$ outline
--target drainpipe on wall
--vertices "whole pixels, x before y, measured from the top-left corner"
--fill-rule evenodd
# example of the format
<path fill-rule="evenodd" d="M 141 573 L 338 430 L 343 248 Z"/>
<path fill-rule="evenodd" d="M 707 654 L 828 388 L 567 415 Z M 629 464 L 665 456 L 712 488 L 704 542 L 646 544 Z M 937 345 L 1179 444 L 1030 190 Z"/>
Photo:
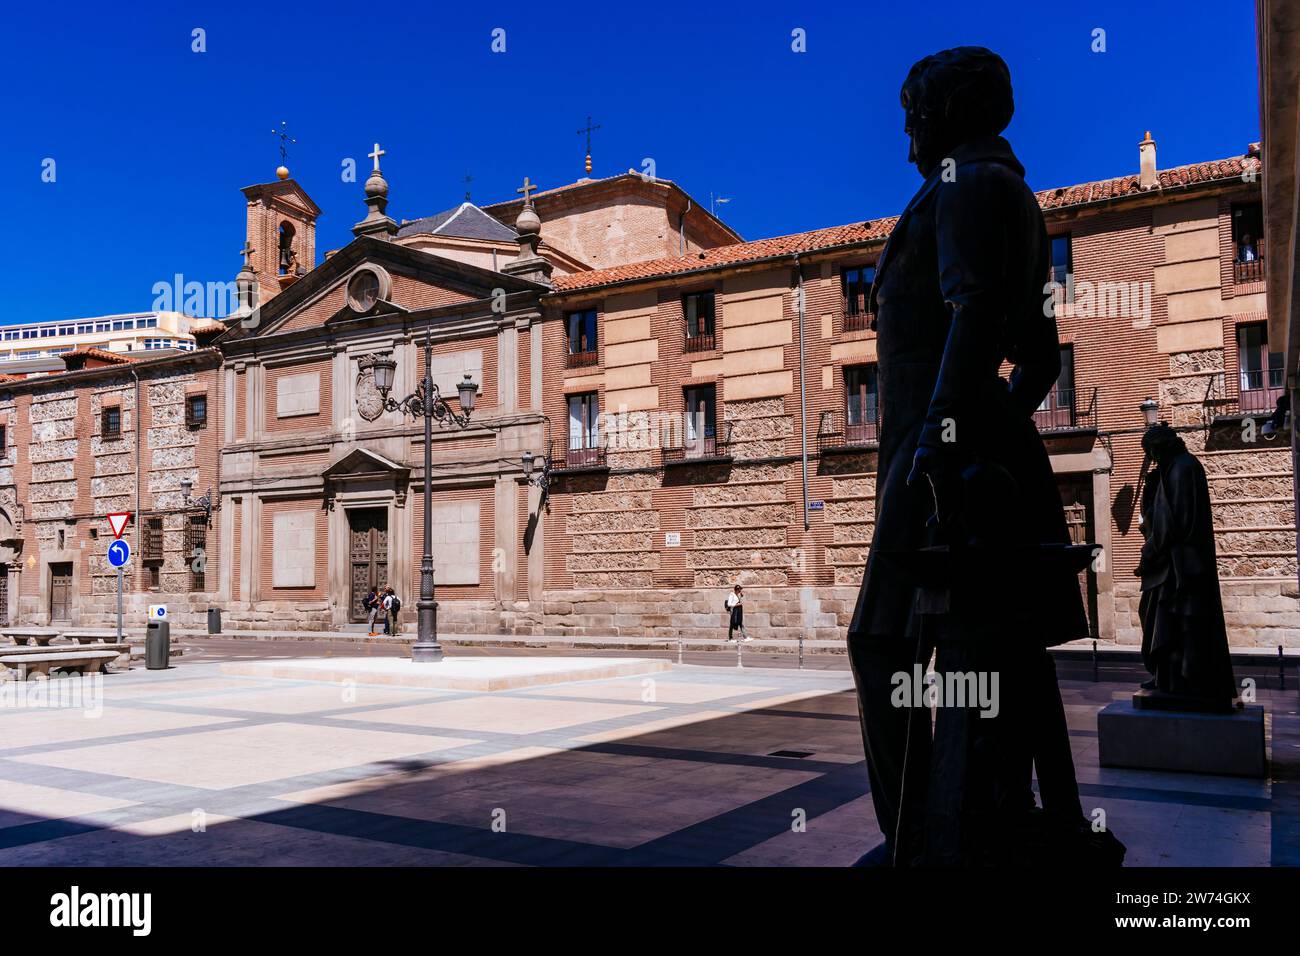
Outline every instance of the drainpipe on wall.
<path fill-rule="evenodd" d="M 693 201 L 689 197 L 687 206 L 679 216 L 679 255 L 685 255 L 685 238 L 684 234 L 685 224 L 685 219 L 693 205 Z"/>
<path fill-rule="evenodd" d="M 799 362 L 802 487 L 803 509 L 803 524 L 805 532 L 810 530 L 809 508 L 808 447 L 806 404 L 805 359 L 805 301 L 801 267 L 798 254 L 794 253 L 794 266 L 796 274 L 796 300 L 799 322 Z"/>

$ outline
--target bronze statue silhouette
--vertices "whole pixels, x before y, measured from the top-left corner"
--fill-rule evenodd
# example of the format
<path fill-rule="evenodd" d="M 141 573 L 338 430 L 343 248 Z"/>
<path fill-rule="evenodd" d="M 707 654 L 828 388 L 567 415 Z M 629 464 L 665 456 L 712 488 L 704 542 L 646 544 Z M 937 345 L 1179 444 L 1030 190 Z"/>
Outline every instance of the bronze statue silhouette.
<path fill-rule="evenodd" d="M 1060 374 L 1060 354 L 1055 320 L 1043 306 L 1049 247 L 1042 213 L 1008 142 L 1001 135 L 1014 111 L 1009 71 L 1000 57 L 982 47 L 961 47 L 924 58 L 912 67 L 901 90 L 910 158 L 925 180 L 900 217 L 878 262 L 870 309 L 875 316 L 882 419 L 874 534 L 849 636 L 874 806 L 886 842 L 861 861 L 889 865 L 993 865 L 1065 860 L 1117 862 L 1124 848 L 1108 834 L 1094 835 L 1083 816 L 1050 646 L 1089 635 L 1076 575 L 1090 549 L 1070 546 L 1061 500 L 1033 414 Z M 899 676 L 921 671 L 934 653 L 939 682 L 970 675 L 997 679 L 997 711 L 944 701 L 932 729 L 929 706 L 897 706 Z M 1032 788 L 1036 767 L 1043 806 L 1038 809 Z M 1008 382 L 998 373 L 1004 359 L 1014 366 Z"/>
<path fill-rule="evenodd" d="M 1142 530 L 1145 540 L 1135 574 L 1142 580 L 1139 612 L 1143 635 L 1142 652 L 1144 664 L 1153 676 L 1134 700 L 1142 708 L 1202 711 L 1231 711 L 1237 692 L 1230 659 L 1217 572 L 1217 559 L 1207 477 L 1202 466 L 1170 426 L 1161 422 L 1144 433 L 1142 446 L 1154 468 L 1145 478 L 1141 504 Z"/>

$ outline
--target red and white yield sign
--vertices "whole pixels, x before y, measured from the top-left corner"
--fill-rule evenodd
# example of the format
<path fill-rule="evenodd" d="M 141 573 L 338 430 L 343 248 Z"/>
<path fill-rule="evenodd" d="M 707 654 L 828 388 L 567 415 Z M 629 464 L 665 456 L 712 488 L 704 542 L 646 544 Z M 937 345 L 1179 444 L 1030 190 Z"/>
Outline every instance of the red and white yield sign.
<path fill-rule="evenodd" d="M 106 515 L 115 538 L 120 539 L 131 516 L 131 512 L 124 512 L 120 513 L 113 513 Z"/>

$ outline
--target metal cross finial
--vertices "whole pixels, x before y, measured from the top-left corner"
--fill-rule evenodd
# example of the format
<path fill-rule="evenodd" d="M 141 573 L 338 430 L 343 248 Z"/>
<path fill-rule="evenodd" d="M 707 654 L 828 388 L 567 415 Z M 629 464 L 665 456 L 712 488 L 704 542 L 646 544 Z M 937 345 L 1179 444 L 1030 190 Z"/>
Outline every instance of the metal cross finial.
<path fill-rule="evenodd" d="M 529 177 L 525 176 L 522 186 L 515 191 L 524 195 L 526 205 L 531 203 L 531 198 L 530 193 L 538 187 L 530 182 Z"/>
<path fill-rule="evenodd" d="M 382 155 L 386 155 L 386 151 L 381 149 L 377 141 L 374 145 L 374 150 L 367 155 L 374 160 L 374 171 L 380 171 L 380 158 Z"/>
<path fill-rule="evenodd" d="M 600 124 L 592 125 L 592 118 L 589 114 L 587 118 L 587 126 L 583 129 L 577 131 L 579 135 L 586 134 L 586 154 L 584 167 L 587 174 L 592 173 L 591 145 L 591 133 L 601 128 Z"/>
<path fill-rule="evenodd" d="M 256 251 L 247 240 L 245 246 L 239 253 L 244 257 L 244 263 L 245 267 L 251 267 L 250 259 L 252 254 Z"/>
<path fill-rule="evenodd" d="M 474 179 L 468 170 L 462 180 L 466 184 L 465 200 L 470 202 L 471 198 L 470 185 Z"/>
<path fill-rule="evenodd" d="M 591 132 L 601 129 L 600 124 L 592 125 L 592 118 L 589 114 L 587 118 L 587 126 L 583 129 L 577 131 L 578 135 L 586 135 L 586 150 L 589 155 L 591 151 Z"/>
<path fill-rule="evenodd" d="M 296 139 L 289 137 L 286 126 L 286 122 L 282 120 L 280 130 L 273 129 L 272 133 L 280 138 L 280 151 L 282 163 L 287 159 L 287 143 L 296 144 Z"/>

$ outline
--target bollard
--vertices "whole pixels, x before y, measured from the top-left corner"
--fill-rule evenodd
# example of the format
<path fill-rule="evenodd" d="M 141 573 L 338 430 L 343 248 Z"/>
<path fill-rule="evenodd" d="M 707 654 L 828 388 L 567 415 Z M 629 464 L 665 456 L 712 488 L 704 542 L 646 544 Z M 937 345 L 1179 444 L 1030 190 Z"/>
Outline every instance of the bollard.
<path fill-rule="evenodd" d="M 678 664 L 684 664 L 683 651 L 683 640 L 679 632 L 678 645 Z"/>
<path fill-rule="evenodd" d="M 1278 645 L 1278 661 L 1279 673 L 1280 689 L 1285 691 L 1285 666 L 1283 645 Z"/>
<path fill-rule="evenodd" d="M 1093 676 L 1093 681 L 1098 682 L 1099 678 L 1099 674 L 1097 650 L 1097 642 L 1094 638 L 1092 642 Z"/>
<path fill-rule="evenodd" d="M 150 620 L 147 626 L 146 633 L 146 669 L 151 670 L 165 669 L 169 666 L 170 646 L 169 621 Z"/>

